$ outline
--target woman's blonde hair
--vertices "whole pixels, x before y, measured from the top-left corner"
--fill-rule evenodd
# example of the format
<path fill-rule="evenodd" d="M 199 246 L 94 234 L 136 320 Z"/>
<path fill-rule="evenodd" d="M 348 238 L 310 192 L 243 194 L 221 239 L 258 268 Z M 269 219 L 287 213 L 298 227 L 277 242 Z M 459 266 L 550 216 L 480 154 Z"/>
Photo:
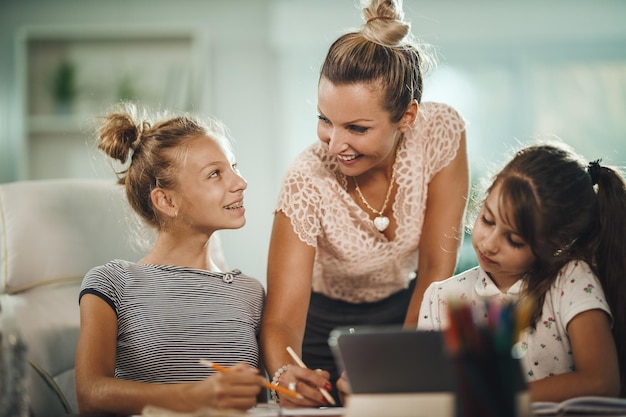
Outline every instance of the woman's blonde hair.
<path fill-rule="evenodd" d="M 364 25 L 357 31 L 350 32 L 341 36 L 331 45 L 321 69 L 320 78 L 324 78 L 335 84 L 368 83 L 382 92 L 382 105 L 390 114 L 392 122 L 396 123 L 401 119 L 411 101 L 421 102 L 423 86 L 423 77 L 426 71 L 434 61 L 426 55 L 410 33 L 410 24 L 404 21 L 401 0 L 372 0 L 363 9 Z"/>

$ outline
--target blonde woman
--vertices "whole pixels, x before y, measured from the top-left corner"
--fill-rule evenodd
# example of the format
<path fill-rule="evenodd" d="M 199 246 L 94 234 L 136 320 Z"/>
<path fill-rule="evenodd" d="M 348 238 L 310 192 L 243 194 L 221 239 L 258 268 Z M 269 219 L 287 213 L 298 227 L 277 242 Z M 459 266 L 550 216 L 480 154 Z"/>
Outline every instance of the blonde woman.
<path fill-rule="evenodd" d="M 338 404 L 339 400 L 334 385 L 339 373 L 327 344 L 329 332 L 335 327 L 365 324 L 394 324 L 416 327 L 423 291 L 431 282 L 444 279 L 454 273 L 462 231 L 462 222 L 469 185 L 464 121 L 452 107 L 439 103 L 422 103 L 423 72 L 428 60 L 412 37 L 399 1 L 372 0 L 363 8 L 364 24 L 359 30 L 340 36 L 331 46 L 322 67 L 318 87 L 318 141 L 299 155 L 286 173 L 276 208 L 268 258 L 267 303 L 263 319 L 261 339 L 265 363 L 275 382 L 296 388 L 305 398 L 278 398 L 284 406 L 316 406 L 330 403 L 319 389 L 331 391 Z M 309 368 L 322 370 L 314 371 L 296 366 L 285 350 L 290 345 Z"/>

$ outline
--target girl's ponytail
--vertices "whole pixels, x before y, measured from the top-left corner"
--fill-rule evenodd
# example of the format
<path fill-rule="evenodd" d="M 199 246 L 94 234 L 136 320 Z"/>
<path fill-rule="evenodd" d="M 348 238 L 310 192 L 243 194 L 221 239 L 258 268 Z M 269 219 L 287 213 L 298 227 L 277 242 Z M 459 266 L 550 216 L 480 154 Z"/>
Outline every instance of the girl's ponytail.
<path fill-rule="evenodd" d="M 615 169 L 600 165 L 598 161 L 589 164 L 588 171 L 597 190 L 599 230 L 596 235 L 596 248 L 593 259 L 596 268 L 614 319 L 613 326 L 613 332 L 618 352 L 621 381 L 621 391 L 620 396 L 626 397 L 626 307 L 626 254 L 626 184 L 622 175 Z"/>

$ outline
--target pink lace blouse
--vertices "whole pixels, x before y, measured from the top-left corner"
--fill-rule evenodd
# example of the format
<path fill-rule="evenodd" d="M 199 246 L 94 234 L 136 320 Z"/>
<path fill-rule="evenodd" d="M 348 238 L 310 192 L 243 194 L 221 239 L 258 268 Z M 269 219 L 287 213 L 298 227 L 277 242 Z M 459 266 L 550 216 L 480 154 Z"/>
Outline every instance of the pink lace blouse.
<path fill-rule="evenodd" d="M 398 224 L 395 240 L 390 241 L 375 228 L 367 213 L 361 209 L 347 192 L 347 177 L 340 172 L 334 158 L 328 155 L 326 143 L 318 142 L 308 148 L 296 158 L 286 173 L 276 208 L 290 219 L 294 231 L 301 241 L 316 248 L 312 284 L 313 290 L 332 298 L 354 303 L 379 301 L 408 286 L 418 267 L 418 248 L 426 206 L 428 184 L 435 174 L 444 167 L 455 157 L 465 125 L 460 115 L 450 105 L 428 102 L 421 104 L 415 127 L 406 134 L 400 150 L 396 178 L 398 189 L 392 212 Z"/>

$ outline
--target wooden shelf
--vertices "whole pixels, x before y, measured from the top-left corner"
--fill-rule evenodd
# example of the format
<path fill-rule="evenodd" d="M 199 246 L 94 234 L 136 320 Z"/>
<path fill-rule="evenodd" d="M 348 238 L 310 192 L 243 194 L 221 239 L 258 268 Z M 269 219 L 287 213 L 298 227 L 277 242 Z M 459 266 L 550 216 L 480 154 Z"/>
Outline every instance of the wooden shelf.
<path fill-rule="evenodd" d="M 29 134 L 64 133 L 86 132 L 92 129 L 94 121 L 93 115 L 76 115 L 51 115 L 29 116 L 27 128 Z"/>
<path fill-rule="evenodd" d="M 26 174 L 31 178 L 46 177 L 46 167 L 32 165 L 41 163 L 32 159 L 33 155 L 40 155 L 43 151 L 34 148 L 44 146 L 48 149 L 54 144 L 49 141 L 66 140 L 70 137 L 83 137 L 94 134 L 98 116 L 104 114 L 116 103 L 122 100 L 132 100 L 150 109 L 207 110 L 207 75 L 209 54 L 207 37 L 190 27 L 160 28 L 77 27 L 37 27 L 25 28 L 18 37 L 18 74 L 21 74 L 20 86 L 23 92 L 23 124 Z M 65 80 L 75 92 L 71 105 L 61 109 L 54 94 L 60 68 L 67 64 L 71 68 Z M 68 176 L 83 176 L 91 173 L 75 172 Z M 49 172 L 53 175 L 60 170 L 51 166 Z M 66 153 L 76 159 L 78 154 L 72 151 Z M 71 161 L 48 162 L 71 165 Z"/>

